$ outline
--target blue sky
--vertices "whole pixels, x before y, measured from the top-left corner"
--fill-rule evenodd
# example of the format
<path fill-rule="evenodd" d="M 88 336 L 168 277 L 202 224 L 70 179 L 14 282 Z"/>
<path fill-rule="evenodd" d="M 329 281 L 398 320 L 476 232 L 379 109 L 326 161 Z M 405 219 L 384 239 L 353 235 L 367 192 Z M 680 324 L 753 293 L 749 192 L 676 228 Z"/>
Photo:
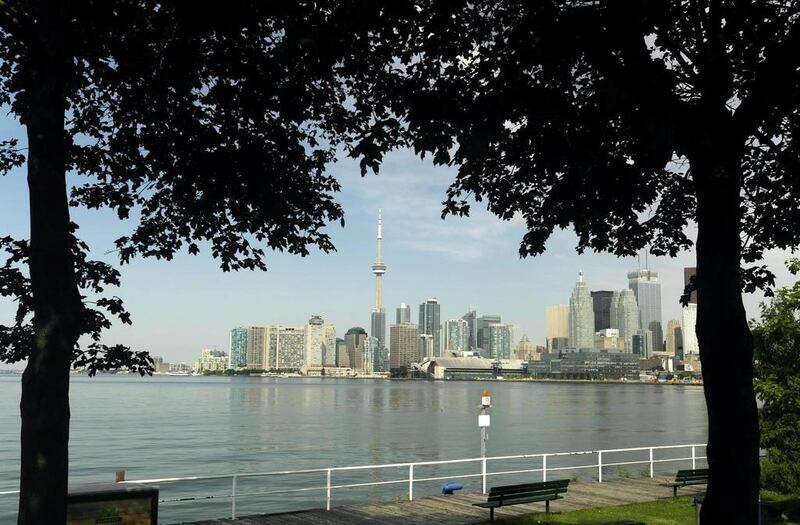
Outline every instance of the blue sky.
<path fill-rule="evenodd" d="M 195 257 L 184 253 L 172 261 L 138 260 L 121 268 L 124 283 L 115 293 L 123 298 L 134 319 L 133 327 L 116 326 L 106 334 L 108 343 L 123 343 L 161 355 L 168 361 L 193 361 L 202 347 L 213 346 L 227 350 L 227 332 L 234 326 L 252 324 L 304 324 L 313 313 L 336 325 L 340 337 L 350 326 L 368 327 L 374 292 L 374 277 L 369 269 L 375 257 L 375 235 L 378 208 L 384 209 L 384 258 L 388 267 L 384 280 L 384 297 L 389 321 L 393 323 L 395 307 L 401 302 L 411 303 L 414 321 L 418 304 L 428 297 L 437 297 L 442 305 L 442 320 L 461 316 L 471 304 L 480 314 L 500 314 L 505 322 L 516 324 L 515 337 L 526 334 L 535 342 L 544 344 L 544 310 L 547 305 L 567 302 L 580 268 L 591 290 L 626 288 L 626 272 L 637 267 L 636 259 L 621 259 L 605 254 L 575 254 L 575 235 L 566 230 L 551 237 L 545 255 L 520 260 L 517 249 L 525 228 L 521 221 L 502 222 L 478 205 L 469 218 L 439 218 L 446 190 L 456 170 L 436 167 L 428 160 L 420 160 L 407 150 L 388 155 L 379 176 L 361 177 L 357 164 L 345 158 L 329 168 L 344 188 L 337 198 L 345 210 L 346 226 L 330 225 L 328 230 L 338 251 L 330 254 L 314 252 L 306 259 L 274 252 L 268 253 L 268 272 L 223 273 L 207 251 Z M 17 170 L 0 179 L 0 235 L 28 237 L 27 190 L 24 170 Z M 115 238 L 128 232 L 130 228 L 108 211 L 73 210 L 73 219 L 81 225 L 80 234 L 93 249 L 93 257 L 115 264 L 114 255 L 106 255 Z M 663 321 L 681 317 L 678 299 L 683 287 L 682 267 L 693 265 L 693 250 L 674 259 L 650 257 L 650 267 L 659 272 L 662 283 Z M 788 254 L 776 251 L 767 254 L 766 261 L 778 275 L 778 285 L 788 284 L 791 278 L 782 266 Z M 10 118 L 0 119 L 2 138 L 22 135 L 22 129 Z M 10 301 L 0 298 L 0 323 L 11 323 L 14 308 Z M 761 295 L 744 297 L 750 318 L 757 315 Z"/>

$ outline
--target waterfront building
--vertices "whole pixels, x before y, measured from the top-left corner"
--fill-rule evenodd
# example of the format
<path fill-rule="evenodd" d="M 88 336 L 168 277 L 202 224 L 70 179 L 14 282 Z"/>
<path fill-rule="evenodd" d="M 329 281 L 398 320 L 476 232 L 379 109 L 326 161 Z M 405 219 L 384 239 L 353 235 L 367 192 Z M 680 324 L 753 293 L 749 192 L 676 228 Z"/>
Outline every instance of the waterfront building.
<path fill-rule="evenodd" d="M 515 349 L 515 358 L 521 360 L 526 360 L 524 361 L 539 359 L 541 351 L 537 351 L 542 347 L 536 347 L 526 334 L 523 334 Z"/>
<path fill-rule="evenodd" d="M 501 377 L 507 377 L 522 376 L 526 374 L 528 365 L 524 360 L 499 360 L 477 357 L 438 357 L 422 363 L 420 369 L 430 378 L 444 380 L 468 380 L 491 379 Z"/>
<path fill-rule="evenodd" d="M 489 356 L 488 351 L 490 343 L 489 340 L 489 331 L 488 329 L 489 325 L 501 323 L 501 316 L 497 315 L 484 315 L 476 319 L 476 338 L 477 350 L 480 351 L 481 355 L 485 357 Z"/>
<path fill-rule="evenodd" d="M 161 374 L 165 374 L 169 372 L 171 366 L 169 362 L 164 361 L 163 357 L 159 356 L 153 356 L 154 365 L 155 373 Z"/>
<path fill-rule="evenodd" d="M 477 342 L 477 312 L 470 307 L 467 313 L 462 316 L 462 319 L 467 322 L 468 332 L 468 336 L 467 351 L 476 351 L 478 347 Z"/>
<path fill-rule="evenodd" d="M 583 348 L 591 349 L 594 345 L 594 323 L 593 302 L 589 291 L 583 279 L 583 272 L 579 270 L 579 276 L 570 298 L 569 309 L 569 345 L 574 348 L 578 349 Z"/>
<path fill-rule="evenodd" d="M 666 353 L 672 356 L 678 356 L 676 334 L 676 330 L 679 330 L 681 327 L 681 321 L 676 319 L 672 319 L 667 322 L 666 329 Z"/>
<path fill-rule="evenodd" d="M 639 345 L 638 349 L 641 353 L 637 354 L 644 358 L 649 358 L 653 356 L 654 350 L 652 345 L 654 339 L 651 331 L 644 329 L 640 329 L 636 331 L 635 335 L 639 337 Z"/>
<path fill-rule="evenodd" d="M 249 326 L 247 329 L 247 368 L 251 369 L 262 370 L 267 368 L 265 337 L 266 328 L 263 326 Z"/>
<path fill-rule="evenodd" d="M 396 310 L 396 324 L 411 323 L 411 312 L 410 305 L 406 304 L 405 302 L 401 302 L 400 306 Z"/>
<path fill-rule="evenodd" d="M 685 287 L 689 285 L 690 281 L 693 277 L 696 278 L 696 267 L 684 267 L 684 285 Z M 689 304 L 697 304 L 697 291 L 696 289 L 691 292 L 689 300 Z"/>
<path fill-rule="evenodd" d="M 596 332 L 606 329 L 612 328 L 610 315 L 612 299 L 615 296 L 613 291 L 600 290 L 602 291 L 594 291 L 590 292 L 593 304 L 594 322 L 594 329 Z"/>
<path fill-rule="evenodd" d="M 229 362 L 229 358 L 226 352 L 206 348 L 201 350 L 201 354 L 199 358 L 195 363 L 194 368 L 194 373 L 201 374 L 207 371 L 210 372 L 223 372 L 228 368 Z"/>
<path fill-rule="evenodd" d="M 546 344 L 548 353 L 568 347 L 569 333 L 569 305 L 565 304 L 546 306 L 545 316 L 546 318 Z"/>
<path fill-rule="evenodd" d="M 683 349 L 684 357 L 695 356 L 700 356 L 700 350 L 696 332 L 697 308 L 697 303 L 688 303 L 683 309 L 683 333 Z"/>
<path fill-rule="evenodd" d="M 418 328 L 420 333 L 425 334 L 433 335 L 433 350 L 435 356 L 440 356 L 442 345 L 440 312 L 441 306 L 436 298 L 430 298 L 419 305 L 419 319 Z"/>
<path fill-rule="evenodd" d="M 513 325 L 501 323 L 492 323 L 483 329 L 488 335 L 487 357 L 495 359 L 511 359 L 511 352 L 513 337 Z"/>
<path fill-rule="evenodd" d="M 463 352 L 469 350 L 469 329 L 468 322 L 463 319 L 451 319 L 445 322 L 445 350 L 448 352 Z"/>
<path fill-rule="evenodd" d="M 390 327 L 390 368 L 395 369 L 403 367 L 408 367 L 413 363 L 420 361 L 419 350 L 419 332 L 416 324 L 410 323 L 397 324 Z"/>
<path fill-rule="evenodd" d="M 582 352 L 559 353 L 548 353 L 543 355 L 541 360 L 528 362 L 528 372 L 535 377 L 570 379 L 612 379 L 639 380 L 639 356 L 633 354 L 614 352 Z"/>
<path fill-rule="evenodd" d="M 639 311 L 639 328 L 650 331 L 652 335 L 652 340 L 649 345 L 653 351 L 661 351 L 664 339 L 663 335 L 661 305 L 661 286 L 658 276 L 658 272 L 646 268 L 627 273 L 629 287 L 634 293 Z"/>
<path fill-rule="evenodd" d="M 625 289 L 613 293 L 610 309 L 611 328 L 617 329 L 619 333 L 619 337 L 622 346 L 626 352 L 633 352 L 633 336 L 639 328 L 639 311 L 635 296 L 631 289 Z"/>
<path fill-rule="evenodd" d="M 285 370 L 299 370 L 305 365 L 305 349 L 306 341 L 305 326 L 268 326 L 268 339 L 271 352 L 274 351 L 274 356 L 269 361 L 271 365 L 270 368 Z"/>
<path fill-rule="evenodd" d="M 645 358 L 647 345 L 646 335 L 637 332 L 633 334 L 631 340 L 632 340 L 631 353 L 643 359 Z"/>
<path fill-rule="evenodd" d="M 305 328 L 306 341 L 305 360 L 305 366 L 310 367 L 335 366 L 336 362 L 336 353 L 335 349 L 336 341 L 336 337 L 335 326 L 325 324 L 321 316 L 313 315 Z"/>
<path fill-rule="evenodd" d="M 248 331 L 246 327 L 236 327 L 229 332 L 229 339 L 228 354 L 229 358 L 228 367 L 230 369 L 245 368 L 247 365 L 247 350 L 248 352 L 247 337 Z"/>
<path fill-rule="evenodd" d="M 419 347 L 418 352 L 419 360 L 424 360 L 422 359 L 437 357 L 434 352 L 434 340 L 432 335 L 423 333 L 419 333 Z"/>
<path fill-rule="evenodd" d="M 594 337 L 594 348 L 597 350 L 624 352 L 625 350 L 624 346 L 620 340 L 618 329 L 609 329 L 611 328 L 597 331 Z"/>
<path fill-rule="evenodd" d="M 347 346 L 343 338 L 336 338 L 336 367 L 341 368 L 351 368 L 349 357 L 347 351 Z"/>
<path fill-rule="evenodd" d="M 364 366 L 363 362 L 364 352 L 364 343 L 367 337 L 367 333 L 362 327 L 351 327 L 345 334 L 344 339 L 347 347 L 347 351 L 349 366 L 356 370 L 361 370 Z"/>
<path fill-rule="evenodd" d="M 382 256 L 382 213 L 379 209 L 377 231 L 377 254 L 376 259 L 372 267 L 372 271 L 375 276 L 375 304 L 371 313 L 370 326 L 370 334 L 378 340 L 377 348 L 375 352 L 378 357 L 379 366 L 380 370 L 385 370 L 387 357 L 386 342 L 386 318 L 385 309 L 383 305 L 382 290 L 382 280 L 387 268 Z M 352 362 L 350 366 L 355 366 Z"/>
<path fill-rule="evenodd" d="M 363 365 L 359 372 L 365 375 L 371 375 L 375 373 L 376 369 L 375 367 L 376 363 L 378 344 L 378 339 L 372 336 L 368 336 L 364 341 L 363 346 Z"/>

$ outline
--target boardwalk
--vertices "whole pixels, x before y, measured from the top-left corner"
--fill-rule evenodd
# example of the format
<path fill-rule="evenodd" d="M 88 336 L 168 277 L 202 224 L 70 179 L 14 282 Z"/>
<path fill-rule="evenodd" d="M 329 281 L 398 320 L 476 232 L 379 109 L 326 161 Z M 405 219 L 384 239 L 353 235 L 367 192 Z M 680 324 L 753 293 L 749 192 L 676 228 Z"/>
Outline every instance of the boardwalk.
<path fill-rule="evenodd" d="M 485 501 L 485 496 L 478 494 L 427 497 L 411 502 L 405 501 L 349 505 L 334 508 L 330 511 L 320 510 L 243 517 L 236 520 L 224 519 L 196 522 L 186 525 L 281 525 L 285 524 L 368 525 L 431 524 L 438 525 L 458 525 L 476 523 L 488 519 L 488 511 L 471 505 L 476 502 Z M 602 483 L 590 482 L 572 482 L 563 499 L 551 503 L 551 512 L 556 512 L 648 501 L 661 498 L 671 497 L 671 489 L 659 486 L 660 479 L 636 478 L 632 479 L 611 480 Z M 496 519 L 544 512 L 544 502 L 497 509 Z M 705 487 L 695 487 L 680 489 L 679 494 L 684 495 L 702 492 Z"/>

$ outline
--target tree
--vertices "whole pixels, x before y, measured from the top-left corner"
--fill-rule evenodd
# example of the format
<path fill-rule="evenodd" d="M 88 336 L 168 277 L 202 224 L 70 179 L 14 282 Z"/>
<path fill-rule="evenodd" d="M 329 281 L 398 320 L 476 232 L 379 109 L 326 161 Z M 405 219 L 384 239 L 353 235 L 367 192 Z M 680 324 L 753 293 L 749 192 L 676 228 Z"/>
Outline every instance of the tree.
<path fill-rule="evenodd" d="M 773 300 L 761 304 L 761 320 L 753 325 L 754 346 L 756 358 L 756 389 L 763 403 L 760 413 L 761 427 L 761 445 L 769 454 L 763 465 L 763 478 L 766 487 L 790 494 L 800 493 L 800 437 L 798 433 L 800 420 L 800 280 L 792 286 L 779 289 Z M 800 272 L 800 260 L 795 259 L 787 264 L 794 275 Z"/>
<path fill-rule="evenodd" d="M 521 215 L 528 228 L 519 248 L 522 256 L 540 254 L 553 230 L 572 225 L 578 237 L 577 250 L 609 251 L 619 256 L 632 256 L 645 246 L 656 255 L 671 255 L 696 245 L 698 306 L 697 335 L 702 350 L 704 386 L 709 421 L 708 456 L 711 475 L 702 512 L 707 523 L 753 523 L 757 520 L 759 427 L 753 385 L 753 348 L 741 294 L 774 283 L 768 268 L 758 263 L 765 248 L 792 248 L 800 242 L 800 71 L 800 3 L 786 1 L 672 0 L 634 2 L 553 0 L 530 2 L 482 0 L 443 2 L 419 0 L 414 15 L 393 30 L 396 53 L 379 76 L 358 97 L 375 112 L 373 128 L 353 147 L 352 154 L 361 158 L 362 171 L 376 170 L 386 151 L 408 145 L 423 156 L 431 153 L 434 163 L 458 167 L 457 176 L 447 195 L 443 216 L 468 214 L 473 197 L 504 221 Z M 687 225 L 697 226 L 696 244 L 688 238 Z"/>
<path fill-rule="evenodd" d="M 18 313 L 12 325 L 0 327 L 0 359 L 10 363 L 28 359 L 23 378 L 19 523 L 53 525 L 65 522 L 69 418 L 68 385 L 71 365 L 94 371 L 125 366 L 147 374 L 153 365 L 147 353 L 101 343 L 101 333 L 115 315 L 123 322 L 131 322 L 119 298 L 104 295 L 104 287 L 119 283 L 119 274 L 112 266 L 87 259 L 88 247 L 77 238 L 77 226 L 70 221 L 70 207 L 110 208 L 133 224 L 132 233 L 115 241 L 122 264 L 137 256 L 169 260 L 182 248 L 195 255 L 207 246 L 224 270 L 263 269 L 266 247 L 305 256 L 312 246 L 327 251 L 334 249 L 324 228 L 329 221 L 343 221 L 342 211 L 332 198 L 340 185 L 324 171 L 342 141 L 369 124 L 367 115 L 348 106 L 348 78 L 372 67 L 370 42 L 362 38 L 371 24 L 381 22 L 376 7 L 359 3 L 237 1 L 229 5 L 131 0 L 112 2 L 44 0 L 0 0 L 0 100 L 27 130 L 27 153 L 13 138 L 0 142 L 0 170 L 26 165 L 30 200 L 30 240 L 2 238 L 0 248 L 7 258 L 0 275 L 0 293 L 18 302 Z"/>

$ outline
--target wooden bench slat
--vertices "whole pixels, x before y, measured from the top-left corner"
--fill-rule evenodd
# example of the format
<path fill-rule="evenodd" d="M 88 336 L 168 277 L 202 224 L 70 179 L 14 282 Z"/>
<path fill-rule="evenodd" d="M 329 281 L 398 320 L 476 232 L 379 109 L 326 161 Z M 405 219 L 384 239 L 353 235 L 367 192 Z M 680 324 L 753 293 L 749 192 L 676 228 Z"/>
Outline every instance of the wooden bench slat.
<path fill-rule="evenodd" d="M 559 494 L 567 491 L 569 483 L 568 479 L 543 482 L 503 486 L 491 488 L 486 502 L 474 503 L 473 506 L 490 509 L 490 520 L 494 521 L 494 509 L 504 506 L 544 501 L 546 504 L 546 511 L 549 512 L 549 502 L 553 500 L 564 499 Z"/>

